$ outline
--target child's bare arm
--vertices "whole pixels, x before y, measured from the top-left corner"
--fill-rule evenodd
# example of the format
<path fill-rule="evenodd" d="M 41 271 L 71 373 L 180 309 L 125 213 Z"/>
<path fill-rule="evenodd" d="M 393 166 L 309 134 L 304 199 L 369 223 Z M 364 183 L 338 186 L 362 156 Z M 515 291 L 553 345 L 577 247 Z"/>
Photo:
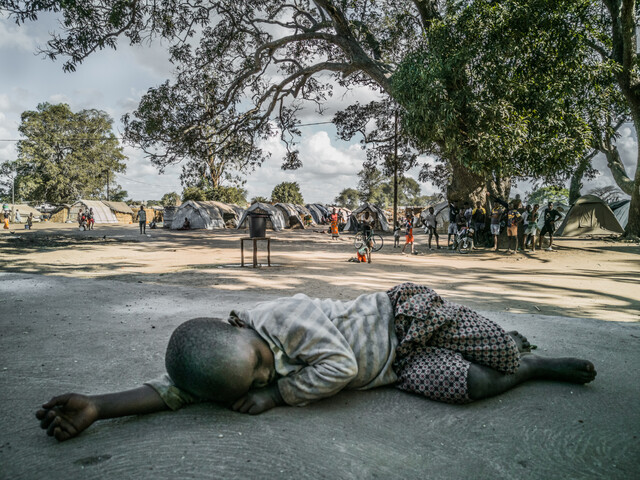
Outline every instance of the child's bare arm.
<path fill-rule="evenodd" d="M 123 416 L 150 413 L 167 410 L 167 406 L 155 390 L 149 386 L 145 385 L 135 389 L 114 393 L 88 396 L 74 393 L 69 393 L 54 397 L 43 405 L 41 409 L 36 412 L 36 416 L 40 421 L 41 428 L 46 429 L 49 436 L 54 436 L 58 441 L 63 441 L 78 435 L 97 420 Z"/>

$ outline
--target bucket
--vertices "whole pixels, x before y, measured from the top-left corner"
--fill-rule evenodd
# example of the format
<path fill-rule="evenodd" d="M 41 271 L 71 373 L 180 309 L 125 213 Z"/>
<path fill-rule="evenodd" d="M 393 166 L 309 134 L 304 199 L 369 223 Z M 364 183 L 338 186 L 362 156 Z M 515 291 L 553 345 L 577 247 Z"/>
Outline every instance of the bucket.
<path fill-rule="evenodd" d="M 255 213 L 249 212 L 249 234 L 250 238 L 265 237 L 266 235 L 266 221 L 269 217 L 269 214 Z"/>

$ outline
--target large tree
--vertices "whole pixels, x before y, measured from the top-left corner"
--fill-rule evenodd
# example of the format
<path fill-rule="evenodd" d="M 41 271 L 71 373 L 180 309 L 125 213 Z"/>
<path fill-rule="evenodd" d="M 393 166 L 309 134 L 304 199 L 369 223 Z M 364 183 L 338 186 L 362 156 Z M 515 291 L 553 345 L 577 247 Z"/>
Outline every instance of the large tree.
<path fill-rule="evenodd" d="M 304 204 L 302 193 L 301 195 L 299 184 L 296 182 L 282 182 L 275 186 L 271 194 L 271 203 L 290 203 L 300 205 Z"/>
<path fill-rule="evenodd" d="M 448 181 L 449 191 L 460 197 L 483 196 L 487 183 L 495 190 L 505 190 L 510 175 L 568 174 L 561 170 L 578 162 L 581 140 L 592 135 L 574 112 L 584 96 L 585 60 L 582 41 L 592 26 L 583 14 L 596 3 L 592 0 L 445 1 L 422 0 L 339 1 L 319 0 L 170 1 L 131 0 L 72 2 L 0 0 L 0 4 L 20 22 L 35 19 L 42 11 L 59 11 L 64 17 L 62 34 L 54 36 L 43 52 L 51 57 L 68 56 L 64 69 L 72 70 L 96 49 L 115 48 L 118 36 L 125 36 L 134 44 L 159 36 L 171 42 L 172 59 L 184 72 L 215 71 L 214 82 L 209 86 L 210 118 L 222 120 L 215 126 L 217 138 L 224 139 L 254 128 L 259 132 L 275 126 L 288 144 L 284 168 L 296 168 L 302 163 L 292 141 L 297 134 L 299 99 L 314 102 L 320 107 L 333 88 L 329 77 L 343 86 L 368 85 L 381 90 L 412 111 L 405 119 L 432 118 L 419 110 L 434 108 L 441 121 L 432 135 L 414 121 L 415 135 L 444 162 L 434 177 Z M 610 1 L 613 23 L 613 43 L 628 46 L 612 49 L 623 67 L 621 79 L 634 76 L 635 49 L 628 40 L 634 38 L 635 1 Z M 415 66 L 427 75 L 413 76 L 431 95 L 399 95 L 416 89 L 405 89 L 396 79 L 400 62 L 405 66 L 403 80 L 411 80 L 410 69 Z M 532 102 L 546 102 L 542 111 L 533 105 L 527 109 L 520 94 L 514 100 L 512 88 Z M 437 72 L 445 83 L 427 84 Z M 440 47 L 428 36 L 440 33 Z M 563 160 L 557 152 L 571 153 Z M 489 90 L 482 82 L 491 79 Z M 566 76 L 573 69 L 577 75 Z"/>
<path fill-rule="evenodd" d="M 55 203 L 72 202 L 80 198 L 106 198 L 107 188 L 115 186 L 114 173 L 126 171 L 125 158 L 118 140 L 112 132 L 112 120 L 105 112 L 92 109 L 72 112 L 68 105 L 43 103 L 38 105 L 36 111 L 23 111 L 19 131 L 23 138 L 17 143 L 18 159 L 3 166 L 7 169 L 14 171 L 16 176 L 15 185 L 17 198 L 31 201 Z"/>

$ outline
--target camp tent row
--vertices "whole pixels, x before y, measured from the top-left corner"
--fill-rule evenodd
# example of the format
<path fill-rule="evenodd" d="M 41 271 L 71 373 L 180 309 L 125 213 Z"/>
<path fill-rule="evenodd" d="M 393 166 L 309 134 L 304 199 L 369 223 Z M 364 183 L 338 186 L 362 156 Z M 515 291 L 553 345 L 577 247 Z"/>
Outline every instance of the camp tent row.
<path fill-rule="evenodd" d="M 354 232 L 358 231 L 361 222 L 367 212 L 373 219 L 373 226 L 374 230 L 388 232 L 391 230 L 385 215 L 384 211 L 375 205 L 366 203 L 352 211 L 344 228 L 344 231 Z"/>

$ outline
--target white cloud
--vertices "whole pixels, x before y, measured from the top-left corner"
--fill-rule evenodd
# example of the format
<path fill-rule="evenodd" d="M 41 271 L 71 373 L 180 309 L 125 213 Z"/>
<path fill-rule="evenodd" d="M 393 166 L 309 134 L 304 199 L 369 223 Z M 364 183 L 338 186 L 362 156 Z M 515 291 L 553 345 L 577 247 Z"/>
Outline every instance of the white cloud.
<path fill-rule="evenodd" d="M 8 20 L 0 21 L 0 49 L 6 49 L 13 48 L 29 54 L 33 53 L 36 47 L 36 42 L 29 29 L 17 25 Z"/>

